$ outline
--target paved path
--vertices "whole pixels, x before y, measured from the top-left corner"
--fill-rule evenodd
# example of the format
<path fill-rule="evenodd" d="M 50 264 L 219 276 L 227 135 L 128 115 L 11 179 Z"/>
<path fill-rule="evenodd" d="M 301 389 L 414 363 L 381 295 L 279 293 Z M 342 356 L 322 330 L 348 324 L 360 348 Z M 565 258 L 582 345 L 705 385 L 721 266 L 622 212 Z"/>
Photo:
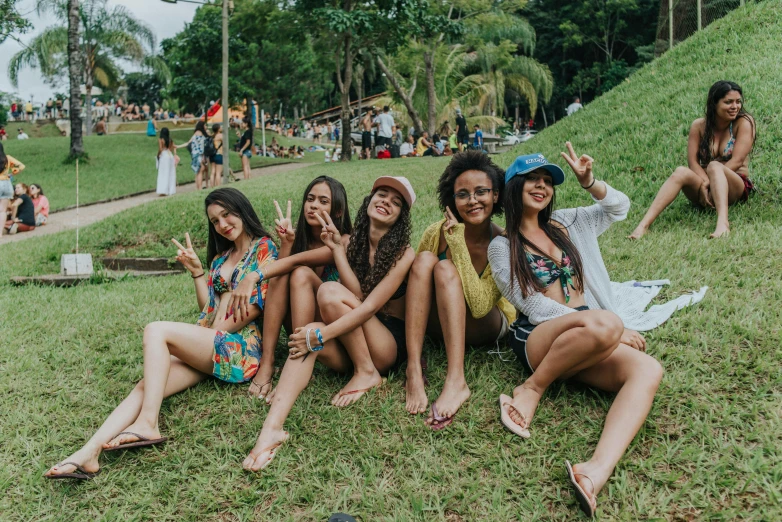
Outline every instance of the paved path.
<path fill-rule="evenodd" d="M 114 201 L 86 206 L 79 209 L 79 224 L 80 228 L 99 221 L 124 210 L 161 198 L 154 191 L 152 192 Z M 76 228 L 76 209 L 71 209 L 50 214 L 49 223 L 32 231 L 10 235 L 6 233 L 0 238 L 0 246 L 4 244 Z M 308 167 L 315 163 L 290 163 L 252 169 L 251 174 L 252 178 L 288 172 Z M 177 186 L 177 194 L 196 191 L 195 182 Z M 241 172 L 237 172 L 237 176 L 241 176 Z"/>

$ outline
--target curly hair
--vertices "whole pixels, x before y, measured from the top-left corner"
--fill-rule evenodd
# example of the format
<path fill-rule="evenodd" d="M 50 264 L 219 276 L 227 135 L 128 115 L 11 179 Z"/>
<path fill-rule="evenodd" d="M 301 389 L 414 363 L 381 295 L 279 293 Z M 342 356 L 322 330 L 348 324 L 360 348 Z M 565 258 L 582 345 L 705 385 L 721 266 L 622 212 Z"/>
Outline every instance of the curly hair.
<path fill-rule="evenodd" d="M 717 116 L 716 117 L 718 103 L 730 92 L 734 91 L 738 92 L 741 99 L 741 107 L 734 121 L 738 122 L 739 118 L 744 118 L 749 121 L 753 129 L 753 148 L 757 137 L 757 133 L 754 120 L 751 114 L 744 109 L 744 101 L 743 92 L 740 86 L 733 82 L 721 80 L 714 83 L 711 87 L 708 93 L 705 114 L 705 126 L 703 135 L 699 144 L 698 153 L 698 159 L 701 166 L 705 168 L 714 158 L 712 154 L 713 139 Z"/>
<path fill-rule="evenodd" d="M 369 204 L 375 191 L 365 197 L 356 217 L 353 233 L 347 251 L 348 261 L 360 283 L 364 298 L 374 289 L 403 255 L 409 245 L 412 229 L 410 207 L 403 201 L 400 215 L 396 222 L 380 240 L 375 253 L 374 265 L 370 265 L 369 255 L 370 245 L 369 239 L 370 229 L 370 222 L 367 212 Z"/>
<path fill-rule="evenodd" d="M 475 170 L 483 172 L 488 176 L 492 183 L 492 188 L 498 192 L 498 201 L 494 203 L 491 216 L 502 215 L 504 211 L 504 203 L 503 199 L 505 171 L 491 160 L 489 156 L 478 150 L 467 150 L 454 155 L 439 180 L 437 189 L 439 205 L 443 212 L 448 206 L 454 213 L 457 220 L 462 223 L 462 218 L 456 210 L 454 194 L 456 179 L 462 174 L 470 170 Z"/>

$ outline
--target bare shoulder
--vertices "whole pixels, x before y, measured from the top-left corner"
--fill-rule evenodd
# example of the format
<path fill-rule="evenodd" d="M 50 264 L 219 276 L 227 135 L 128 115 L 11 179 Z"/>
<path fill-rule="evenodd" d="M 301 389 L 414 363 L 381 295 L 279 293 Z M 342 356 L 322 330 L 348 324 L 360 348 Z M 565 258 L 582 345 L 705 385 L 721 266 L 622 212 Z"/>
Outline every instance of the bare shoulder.
<path fill-rule="evenodd" d="M 734 133 L 750 132 L 754 132 L 755 122 L 754 118 L 750 114 L 745 114 L 737 119 L 735 123 L 735 128 Z"/>
<path fill-rule="evenodd" d="M 696 132 L 701 135 L 705 129 L 705 118 L 701 117 L 693 121 L 690 128 L 690 133 Z"/>

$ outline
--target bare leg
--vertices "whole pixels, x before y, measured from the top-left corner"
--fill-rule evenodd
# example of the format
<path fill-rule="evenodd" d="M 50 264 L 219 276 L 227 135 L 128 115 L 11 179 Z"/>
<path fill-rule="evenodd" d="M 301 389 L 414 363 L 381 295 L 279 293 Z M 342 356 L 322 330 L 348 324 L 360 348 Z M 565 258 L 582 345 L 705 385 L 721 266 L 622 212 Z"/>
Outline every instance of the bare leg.
<path fill-rule="evenodd" d="M 6 217 L 6 213 L 9 203 L 10 199 L 0 199 L 0 236 L 1 238 L 4 232 L 4 226 L 1 226 L 5 223 Z"/>
<path fill-rule="evenodd" d="M 712 238 L 718 238 L 729 232 L 728 207 L 740 199 L 744 191 L 744 185 L 743 181 L 739 175 L 721 163 L 713 160 L 707 167 L 706 172 L 709 178 L 709 188 L 717 213 L 717 224 L 715 230 L 710 236 Z"/>
<path fill-rule="evenodd" d="M 652 204 L 632 234 L 627 237 L 630 239 L 640 239 L 646 232 L 662 211 L 674 201 L 678 194 L 682 191 L 692 200 L 697 200 L 697 193 L 703 181 L 695 172 L 686 167 L 681 166 L 677 168 L 669 178 L 664 183 L 658 192 Z"/>
<path fill-rule="evenodd" d="M 610 392 L 618 392 L 606 418 L 605 425 L 594 454 L 589 461 L 574 465 L 575 473 L 587 475 L 591 481 L 581 476 L 575 477 L 585 492 L 593 494 L 593 499 L 602 489 L 622 456 L 644 422 L 649 412 L 663 374 L 662 366 L 654 358 L 620 343 L 618 348 L 607 358 L 593 366 L 580 372 L 575 378 L 589 385 Z"/>
<path fill-rule="evenodd" d="M 243 155 L 242 156 L 241 158 L 243 170 L 244 180 L 250 179 L 250 159 Z"/>
<path fill-rule="evenodd" d="M 288 309 L 288 289 L 289 275 L 270 280 L 264 312 L 263 327 L 263 351 L 257 374 L 253 379 L 250 391 L 251 394 L 261 399 L 266 399 L 271 391 L 274 368 L 275 352 L 279 339 L 281 328 Z"/>
<path fill-rule="evenodd" d="M 408 356 L 406 372 L 406 410 L 411 414 L 425 413 L 428 404 L 428 400 L 425 389 L 421 364 L 424 340 L 434 294 L 433 289 L 434 280 L 433 273 L 439 259 L 431 252 L 421 252 L 417 256 L 411 268 L 408 278 L 408 288 L 406 302 L 405 327 Z"/>
<path fill-rule="evenodd" d="M 468 315 L 472 322 L 470 330 L 479 333 L 471 335 L 476 344 L 483 344 L 494 341 L 500 333 L 501 319 L 496 309 L 481 320 L 476 320 L 470 315 L 466 304 L 459 274 L 453 262 L 449 260 L 442 260 L 434 268 L 434 278 L 439 319 L 444 338 L 447 358 L 447 372 L 444 387 L 436 401 L 438 414 L 443 417 L 452 417 L 471 394 L 464 375 L 464 360 Z M 431 414 L 425 423 L 436 424 Z"/>
<path fill-rule="evenodd" d="M 526 346 L 528 359 L 535 371 L 524 383 L 514 389 L 514 395 L 512 403 L 515 408 L 509 412 L 513 421 L 523 427 L 528 427 L 542 395 L 551 383 L 558 379 L 567 379 L 582 370 L 590 367 L 607 358 L 619 345 L 624 328 L 621 319 L 613 313 L 601 310 L 588 310 L 565 315 L 538 325 L 529 336 Z"/>

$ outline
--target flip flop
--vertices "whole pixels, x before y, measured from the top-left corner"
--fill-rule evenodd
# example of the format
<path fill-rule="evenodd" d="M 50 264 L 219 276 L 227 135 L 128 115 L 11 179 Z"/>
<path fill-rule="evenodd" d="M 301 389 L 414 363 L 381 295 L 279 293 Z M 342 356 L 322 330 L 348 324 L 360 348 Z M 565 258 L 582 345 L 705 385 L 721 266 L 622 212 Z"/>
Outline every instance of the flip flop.
<path fill-rule="evenodd" d="M 276 455 L 276 451 L 283 443 L 287 441 L 288 437 L 289 437 L 288 432 L 285 432 L 286 435 L 284 439 L 273 444 L 263 449 L 258 455 L 259 456 L 264 453 L 269 452 L 269 457 L 263 465 L 257 470 L 246 470 L 253 472 L 262 470 L 270 464 L 274 459 Z"/>
<path fill-rule="evenodd" d="M 381 386 L 386 382 L 386 378 L 382 378 L 380 383 L 376 385 L 367 388 L 354 390 L 349 391 L 345 392 L 340 391 L 338 394 L 339 397 L 360 393 L 365 393 L 373 389 L 377 388 Z"/>
<path fill-rule="evenodd" d="M 511 432 L 525 439 L 530 437 L 529 429 L 521 426 L 514 421 L 505 407 L 511 408 L 517 412 L 522 418 L 526 420 L 526 418 L 512 403 L 512 398 L 502 393 L 499 398 L 499 402 L 501 414 L 501 422 Z"/>
<path fill-rule="evenodd" d="M 138 438 L 139 440 L 108 448 L 103 448 L 103 452 L 108 452 L 126 449 L 150 446 L 160 444 L 168 440 L 167 436 L 156 439 L 149 439 L 147 438 L 132 432 L 122 432 L 110 439 L 113 440 L 120 436 L 125 434 L 132 435 Z"/>
<path fill-rule="evenodd" d="M 440 416 L 437 410 L 436 402 L 431 403 L 431 409 L 432 419 L 434 422 L 428 425 L 433 431 L 439 431 L 452 424 L 455 415 L 449 416 Z"/>
<path fill-rule="evenodd" d="M 101 472 L 101 469 L 95 472 L 88 472 L 80 465 L 74 462 L 62 462 L 64 463 L 59 463 L 54 467 L 62 467 L 68 465 L 73 465 L 76 469 L 74 472 L 54 475 L 43 475 L 48 479 L 66 479 L 87 480 L 91 480 Z"/>
<path fill-rule="evenodd" d="M 591 504 L 589 495 L 585 492 L 576 479 L 577 476 L 585 477 L 591 483 L 594 491 L 594 485 L 591 478 L 585 474 L 575 473 L 569 461 L 566 460 L 565 463 L 568 475 L 573 486 L 575 495 L 579 503 L 580 508 L 585 514 L 591 518 L 593 518 L 595 513 L 595 507 Z"/>

